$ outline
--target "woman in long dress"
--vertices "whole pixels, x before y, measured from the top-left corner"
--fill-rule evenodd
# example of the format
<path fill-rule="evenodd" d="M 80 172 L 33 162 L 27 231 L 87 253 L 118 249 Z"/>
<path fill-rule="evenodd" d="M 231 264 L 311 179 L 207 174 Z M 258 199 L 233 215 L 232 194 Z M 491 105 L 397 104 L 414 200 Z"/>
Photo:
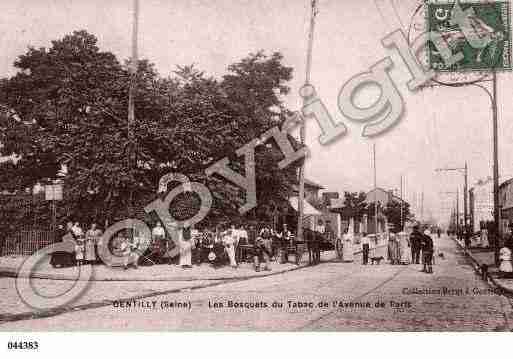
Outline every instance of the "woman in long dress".
<path fill-rule="evenodd" d="M 485 227 L 481 232 L 481 247 L 483 248 L 487 248 L 491 245 L 489 245 L 488 236 L 488 231 Z"/>
<path fill-rule="evenodd" d="M 388 245 L 388 254 L 387 256 L 389 260 L 392 265 L 399 264 L 399 248 L 398 243 L 394 234 L 390 234 L 389 236 Z"/>
<path fill-rule="evenodd" d="M 85 246 L 84 261 L 90 263 L 95 262 L 97 258 L 96 256 L 95 247 L 101 235 L 101 231 L 97 227 L 96 223 L 92 223 L 90 229 L 86 232 L 85 239 Z"/>
<path fill-rule="evenodd" d="M 403 232 L 401 232 L 397 234 L 397 235 L 399 243 L 400 261 L 401 264 L 409 264 L 410 256 L 410 246 L 407 233 Z"/>
<path fill-rule="evenodd" d="M 222 240 L 225 247 L 225 250 L 227 254 L 229 259 L 230 265 L 233 269 L 237 267 L 237 265 L 235 257 L 235 245 L 236 241 L 235 237 L 236 233 L 235 232 L 234 234 L 232 229 L 228 229 L 230 230 L 225 231 L 222 236 Z"/>
<path fill-rule="evenodd" d="M 343 236 L 343 250 L 342 248 L 343 256 L 343 261 L 346 262 L 353 262 L 354 260 L 353 238 L 351 234 L 346 231 Z"/>
<path fill-rule="evenodd" d="M 184 230 L 178 230 L 179 257 L 179 264 L 183 269 L 187 269 L 192 267 L 192 244 L 190 232 L 190 228 L 184 234 Z"/>

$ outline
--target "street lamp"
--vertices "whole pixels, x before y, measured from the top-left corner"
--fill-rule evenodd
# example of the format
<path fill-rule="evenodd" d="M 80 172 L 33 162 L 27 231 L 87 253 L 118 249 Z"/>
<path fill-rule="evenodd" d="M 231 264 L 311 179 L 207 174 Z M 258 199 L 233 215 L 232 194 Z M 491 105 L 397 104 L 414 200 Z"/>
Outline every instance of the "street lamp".
<path fill-rule="evenodd" d="M 499 246 L 498 248 L 500 210 L 499 205 L 499 179 L 498 156 L 498 130 L 497 107 L 497 77 L 496 70 L 493 66 L 491 70 L 491 76 L 485 72 L 462 73 L 458 74 L 452 73 L 449 75 L 456 78 L 456 82 L 452 77 L 449 81 L 443 81 L 439 79 L 432 79 L 426 87 L 452 87 L 454 88 L 466 86 L 474 86 L 484 90 L 490 99 L 492 111 L 492 126 L 493 162 L 493 178 L 494 200 L 494 221 L 496 237 L 494 243 L 495 259 L 495 263 L 499 264 Z M 421 29 L 425 32 L 423 25 L 418 28 L 414 24 L 414 18 L 417 16 L 425 21 L 425 14 L 422 14 L 426 1 L 422 1 L 417 7 L 410 19 L 410 23 L 408 29 L 408 41 L 410 45 L 413 43 L 412 35 L 412 31 Z M 486 82 L 492 82 L 491 91 L 486 87 L 482 85 Z M 458 82 L 458 75 L 460 81 Z"/>
<path fill-rule="evenodd" d="M 440 192 L 440 194 L 447 194 L 449 195 L 456 194 L 456 232 L 458 237 L 459 229 L 459 190 L 457 187 L 456 191 Z"/>
<path fill-rule="evenodd" d="M 467 228 L 467 222 L 468 214 L 467 210 L 468 206 L 467 200 L 468 192 L 468 169 L 467 164 L 465 161 L 465 166 L 461 168 L 439 168 L 435 169 L 436 172 L 451 171 L 463 171 L 464 173 L 464 226 L 466 230 Z"/>

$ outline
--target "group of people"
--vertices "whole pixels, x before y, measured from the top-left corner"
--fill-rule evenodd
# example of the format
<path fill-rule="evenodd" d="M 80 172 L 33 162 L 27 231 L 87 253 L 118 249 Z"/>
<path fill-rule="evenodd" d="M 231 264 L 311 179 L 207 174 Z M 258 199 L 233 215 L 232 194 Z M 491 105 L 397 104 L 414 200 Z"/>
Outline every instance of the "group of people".
<path fill-rule="evenodd" d="M 91 223 L 88 229 L 85 232 L 81 227 L 79 222 L 67 222 L 66 226 L 59 225 L 58 230 L 58 238 L 62 238 L 64 240 L 71 240 L 75 242 L 74 253 L 62 252 L 56 252 L 52 254 L 50 264 L 55 267 L 60 267 L 76 265 L 80 266 L 84 264 L 93 264 L 98 262 L 98 257 L 97 246 L 101 237 L 103 232 L 98 227 L 96 223 Z"/>
<path fill-rule="evenodd" d="M 373 264 L 378 263 L 386 258 L 392 265 L 407 264 L 411 262 L 413 264 L 419 264 L 422 258 L 423 267 L 422 271 L 428 273 L 433 273 L 432 265 L 433 261 L 434 246 L 430 231 L 426 229 L 424 232 L 420 232 L 419 226 L 414 226 L 412 232 L 409 236 L 405 233 L 388 233 L 388 242 L 386 246 L 381 246 L 377 245 L 377 237 L 373 234 L 367 235 L 364 233 L 361 240 L 362 248 L 362 264 L 367 265 L 369 261 Z M 372 252 L 370 246 L 373 239 L 376 245 Z M 344 258 L 346 257 L 346 250 L 344 250 Z M 347 253 L 352 259 L 352 253 Z M 347 249 L 352 251 L 352 246 Z"/>
<path fill-rule="evenodd" d="M 117 232 L 108 245 L 111 252 L 116 256 L 123 259 L 121 265 L 126 269 L 132 266 L 137 269 L 140 264 L 175 263 L 178 257 L 178 265 L 185 269 L 191 269 L 193 264 L 198 265 L 209 262 L 215 269 L 227 264 L 236 269 L 241 261 L 251 261 L 256 272 L 262 270 L 271 271 L 270 260 L 277 258 L 278 251 L 289 244 L 293 240 L 294 236 L 285 223 L 280 231 L 276 231 L 268 226 L 264 226 L 258 230 L 252 225 L 247 229 L 242 225 L 218 225 L 214 231 L 208 230 L 198 230 L 193 227 L 181 229 L 175 232 L 176 238 L 171 238 L 161 223 L 157 222 L 151 232 L 151 238 L 142 238 L 137 232 L 131 233 L 127 230 Z M 55 267 L 100 263 L 98 248 L 103 233 L 94 222 L 85 232 L 79 223 L 68 222 L 65 227 L 59 225 L 59 238 L 75 242 L 74 253 L 62 252 L 56 252 L 52 254 L 51 264 Z"/>
<path fill-rule="evenodd" d="M 415 226 L 410 236 L 410 242 L 412 258 L 412 263 L 419 264 L 420 256 L 422 259 L 423 267 L 422 271 L 426 273 L 433 273 L 432 265 L 433 263 L 434 245 L 433 240 L 431 236 L 431 232 L 427 229 L 422 233 L 419 229 L 419 226 Z"/>
<path fill-rule="evenodd" d="M 215 268 L 228 264 L 234 269 L 238 268 L 239 263 L 243 261 L 252 260 L 255 271 L 265 270 L 269 272 L 271 259 L 276 258 L 277 250 L 284 243 L 291 240 L 293 236 L 285 224 L 282 231 L 278 232 L 266 226 L 262 227 L 258 232 L 252 225 L 248 230 L 243 226 L 230 225 L 218 226 L 215 232 L 207 230 L 201 231 L 194 229 L 185 229 L 178 235 L 179 255 L 179 265 L 186 269 L 191 268 L 193 264 L 209 263 Z M 160 232 L 159 225 L 154 230 Z"/>

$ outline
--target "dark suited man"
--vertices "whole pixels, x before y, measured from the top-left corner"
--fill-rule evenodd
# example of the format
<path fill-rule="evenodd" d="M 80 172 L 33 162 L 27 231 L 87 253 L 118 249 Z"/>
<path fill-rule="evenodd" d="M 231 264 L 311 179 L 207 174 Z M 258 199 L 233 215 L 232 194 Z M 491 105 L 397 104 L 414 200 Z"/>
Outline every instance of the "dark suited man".
<path fill-rule="evenodd" d="M 413 230 L 410 236 L 410 240 L 412 257 L 412 263 L 415 264 L 419 264 L 420 257 L 421 245 L 423 237 L 422 233 L 419 230 L 419 226 L 414 226 Z"/>

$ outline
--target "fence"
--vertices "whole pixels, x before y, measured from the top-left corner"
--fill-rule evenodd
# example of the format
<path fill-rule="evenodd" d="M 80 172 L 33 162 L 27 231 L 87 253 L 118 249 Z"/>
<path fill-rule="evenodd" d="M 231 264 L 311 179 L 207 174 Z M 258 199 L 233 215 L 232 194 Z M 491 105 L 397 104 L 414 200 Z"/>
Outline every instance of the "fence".
<path fill-rule="evenodd" d="M 48 245 L 54 243 L 54 239 L 53 232 L 48 230 L 22 230 L 11 237 L 4 239 L 3 245 L 0 244 L 0 256 L 15 255 L 31 255 L 38 250 L 43 248 Z"/>

